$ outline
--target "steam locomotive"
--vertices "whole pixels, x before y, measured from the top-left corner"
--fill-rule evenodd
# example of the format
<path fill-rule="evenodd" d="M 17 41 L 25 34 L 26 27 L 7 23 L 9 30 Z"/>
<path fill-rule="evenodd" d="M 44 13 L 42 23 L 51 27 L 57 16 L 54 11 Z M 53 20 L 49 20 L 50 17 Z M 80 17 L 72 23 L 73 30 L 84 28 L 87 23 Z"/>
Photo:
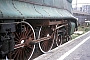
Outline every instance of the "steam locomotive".
<path fill-rule="evenodd" d="M 65 38 L 67 42 L 68 40 L 69 42 L 70 37 L 73 33 L 73 32 L 77 30 L 77 20 L 72 14 L 72 5 L 71 7 L 72 0 L 0 0 L 0 59 L 4 59 L 7 54 L 8 59 L 23 60 L 30 60 L 31 56 L 32 57 L 35 47 L 36 44 L 38 44 L 41 51 L 41 52 L 45 53 L 51 50 L 55 43 L 57 45 L 55 46 L 60 46 Z"/>

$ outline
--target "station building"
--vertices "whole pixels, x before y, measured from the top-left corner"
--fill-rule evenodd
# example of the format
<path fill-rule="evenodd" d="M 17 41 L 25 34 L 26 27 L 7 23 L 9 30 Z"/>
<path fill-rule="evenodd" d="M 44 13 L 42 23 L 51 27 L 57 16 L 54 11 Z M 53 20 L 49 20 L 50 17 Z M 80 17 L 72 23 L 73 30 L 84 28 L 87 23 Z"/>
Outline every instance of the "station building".
<path fill-rule="evenodd" d="M 73 14 L 78 20 L 78 24 L 81 25 L 85 25 L 86 24 L 85 21 L 90 21 L 90 14 L 88 13 L 76 10 L 73 10 Z"/>

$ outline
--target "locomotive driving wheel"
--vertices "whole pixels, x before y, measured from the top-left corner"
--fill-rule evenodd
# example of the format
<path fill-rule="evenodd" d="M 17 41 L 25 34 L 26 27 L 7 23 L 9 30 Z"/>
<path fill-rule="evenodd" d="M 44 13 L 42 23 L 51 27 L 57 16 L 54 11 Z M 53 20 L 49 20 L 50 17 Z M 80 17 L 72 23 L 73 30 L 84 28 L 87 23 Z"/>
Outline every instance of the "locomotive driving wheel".
<path fill-rule="evenodd" d="M 31 57 L 34 51 L 35 47 L 35 45 L 29 42 L 35 39 L 35 34 L 33 29 L 31 25 L 30 24 L 26 22 L 23 22 L 16 25 L 16 32 L 14 33 L 15 35 L 15 40 L 14 38 L 15 44 L 14 51 L 13 51 L 8 54 L 8 58 L 10 59 L 19 60 L 30 60 Z"/>
<path fill-rule="evenodd" d="M 53 31 L 50 27 L 46 26 L 44 27 L 42 27 L 39 34 L 39 38 L 46 37 L 52 36 L 51 37 L 51 38 L 46 40 L 39 43 L 39 47 L 42 52 L 45 53 L 49 51 L 49 49 L 50 51 L 53 46 L 55 35 Z"/>
<path fill-rule="evenodd" d="M 56 45 L 59 46 L 62 44 L 62 34 L 58 34 L 58 30 L 57 29 L 56 36 Z"/>

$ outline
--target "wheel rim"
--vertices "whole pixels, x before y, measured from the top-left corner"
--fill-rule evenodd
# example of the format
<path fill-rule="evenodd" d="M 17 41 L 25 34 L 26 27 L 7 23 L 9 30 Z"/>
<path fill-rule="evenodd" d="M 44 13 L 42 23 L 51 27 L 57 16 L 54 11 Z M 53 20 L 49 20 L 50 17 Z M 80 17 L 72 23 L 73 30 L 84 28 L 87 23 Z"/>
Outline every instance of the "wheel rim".
<path fill-rule="evenodd" d="M 67 43 L 71 38 L 70 36 L 67 36 L 66 39 Z"/>
<path fill-rule="evenodd" d="M 57 46 L 60 46 L 62 43 L 62 36 L 60 35 L 61 36 L 57 36 L 56 43 Z"/>
<path fill-rule="evenodd" d="M 53 31 L 52 31 L 50 27 L 42 27 L 40 31 L 40 33 L 39 38 L 51 36 L 52 37 L 48 40 L 43 41 L 39 43 L 39 47 L 42 52 L 45 53 L 51 50 L 53 46 L 55 36 Z"/>
<path fill-rule="evenodd" d="M 30 43 L 30 41 L 31 41 L 35 39 L 35 35 L 34 31 L 32 27 L 29 23 L 25 22 L 21 22 L 23 23 L 19 23 L 16 27 L 17 30 L 16 31 L 14 34 L 15 34 L 15 40 L 14 38 L 15 44 L 14 51 L 13 51 L 8 54 L 8 58 L 18 60 L 29 60 L 31 57 L 34 51 L 35 47 L 35 45 Z M 21 32 L 20 29 L 21 31 L 20 27 L 23 26 L 22 28 L 23 28 Z"/>
<path fill-rule="evenodd" d="M 56 38 L 56 45 L 59 46 L 62 44 L 62 35 L 60 34 L 58 34 L 58 30 L 57 29 Z"/>

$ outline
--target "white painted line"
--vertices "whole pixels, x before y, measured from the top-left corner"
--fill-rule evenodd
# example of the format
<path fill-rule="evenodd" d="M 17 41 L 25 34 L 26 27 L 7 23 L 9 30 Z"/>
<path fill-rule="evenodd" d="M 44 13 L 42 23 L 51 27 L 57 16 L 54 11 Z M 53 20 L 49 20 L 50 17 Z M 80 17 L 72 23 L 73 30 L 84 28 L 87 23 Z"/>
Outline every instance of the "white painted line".
<path fill-rule="evenodd" d="M 64 54 L 58 59 L 56 60 L 63 60 L 64 59 L 71 53 L 75 50 L 85 42 L 90 39 L 90 37 L 89 37 L 85 39 L 73 48 Z"/>

